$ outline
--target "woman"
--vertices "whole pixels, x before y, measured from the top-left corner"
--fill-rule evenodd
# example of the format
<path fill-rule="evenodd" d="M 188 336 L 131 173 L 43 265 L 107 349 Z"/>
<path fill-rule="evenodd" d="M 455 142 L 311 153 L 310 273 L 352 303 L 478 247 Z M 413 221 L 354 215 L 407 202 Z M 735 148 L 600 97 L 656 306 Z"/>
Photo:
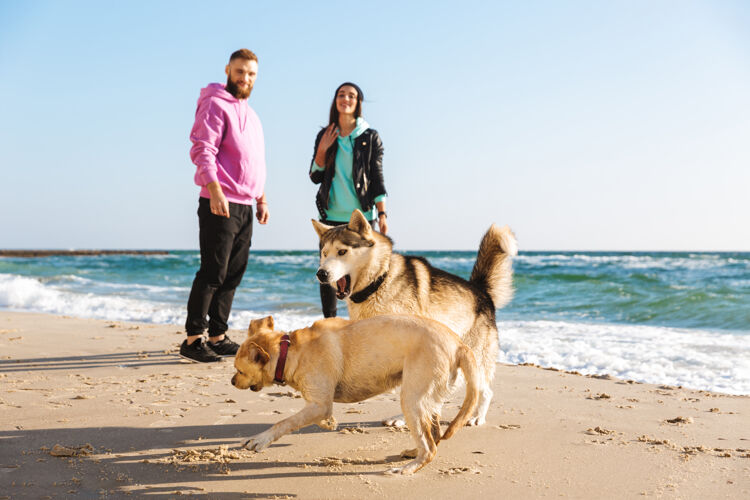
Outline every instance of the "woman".
<path fill-rule="evenodd" d="M 309 175 L 313 183 L 321 185 L 315 198 L 321 222 L 331 226 L 347 224 L 354 209 L 361 210 L 374 228 L 376 219 L 381 233 L 387 235 L 386 193 L 382 171 L 383 146 L 378 133 L 361 117 L 363 96 L 361 89 L 355 83 L 345 82 L 337 88 L 330 108 L 329 125 L 317 134 Z M 324 317 L 336 317 L 336 301 L 335 290 L 328 285 L 320 285 L 320 294 Z"/>

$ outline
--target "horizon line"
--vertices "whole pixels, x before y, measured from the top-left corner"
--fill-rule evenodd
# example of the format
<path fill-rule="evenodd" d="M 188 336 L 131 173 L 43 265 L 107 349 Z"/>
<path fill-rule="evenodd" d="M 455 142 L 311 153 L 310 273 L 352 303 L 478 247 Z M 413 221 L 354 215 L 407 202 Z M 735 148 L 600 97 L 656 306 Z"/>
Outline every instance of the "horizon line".
<path fill-rule="evenodd" d="M 0 257 L 22 256 L 19 254 L 39 254 L 38 256 L 64 255 L 68 254 L 81 256 L 102 254 L 106 255 L 129 254 L 135 254 L 152 255 L 186 251 L 199 252 L 199 248 L 98 248 L 94 247 L 80 248 L 10 248 L 0 249 Z M 604 252 L 619 253 L 750 253 L 750 250 L 728 250 L 684 249 L 680 250 L 672 249 L 643 249 L 639 250 L 631 249 L 582 249 L 519 249 L 519 253 L 532 252 L 565 252 L 600 253 Z M 478 249 L 431 249 L 423 248 L 405 249 L 401 248 L 396 251 L 415 252 L 476 252 Z M 288 248 L 284 249 L 258 248 L 250 252 L 318 252 L 316 248 Z"/>

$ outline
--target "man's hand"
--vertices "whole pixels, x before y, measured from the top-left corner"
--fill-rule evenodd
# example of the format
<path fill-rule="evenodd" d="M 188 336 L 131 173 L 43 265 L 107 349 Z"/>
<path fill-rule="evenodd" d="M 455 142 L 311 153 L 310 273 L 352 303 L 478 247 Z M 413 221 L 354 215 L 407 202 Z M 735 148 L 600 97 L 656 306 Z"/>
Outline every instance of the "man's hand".
<path fill-rule="evenodd" d="M 261 202 L 260 201 L 256 203 L 256 217 L 259 223 L 263 225 L 267 224 L 270 214 L 268 209 L 268 205 L 265 201 Z"/>
<path fill-rule="evenodd" d="M 206 186 L 210 195 L 210 209 L 212 214 L 229 218 L 230 216 L 228 202 L 218 182 L 211 182 Z"/>

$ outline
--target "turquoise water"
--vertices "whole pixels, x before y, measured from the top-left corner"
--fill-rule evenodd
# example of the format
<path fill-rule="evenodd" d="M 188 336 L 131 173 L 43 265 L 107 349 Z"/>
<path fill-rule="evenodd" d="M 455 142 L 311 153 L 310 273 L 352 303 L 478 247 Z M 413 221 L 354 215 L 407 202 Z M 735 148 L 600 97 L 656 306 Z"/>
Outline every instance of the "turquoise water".
<path fill-rule="evenodd" d="M 505 312 L 518 319 L 531 317 L 549 319 L 579 320 L 715 330 L 725 330 L 750 333 L 750 253 L 540 253 L 526 255 L 517 262 L 516 272 L 517 299 Z"/>
<path fill-rule="evenodd" d="M 750 253 L 604 253 L 582 252 L 526 252 L 515 260 L 515 300 L 499 314 L 501 319 L 532 320 L 566 320 L 636 324 L 744 332 L 750 334 Z M 14 276 L 31 278 L 47 287 L 75 294 L 90 294 L 184 306 L 199 260 L 198 252 L 174 251 L 168 255 L 148 256 L 55 257 L 31 259 L 0 258 L 0 274 L 3 278 L 3 286 L 0 290 L 0 306 L 36 310 L 33 300 L 11 303 L 10 298 L 14 292 L 8 281 Z M 314 315 L 318 310 L 318 293 L 314 275 L 317 268 L 317 253 L 301 251 L 254 251 L 251 255 L 247 272 L 235 300 L 235 308 L 268 311 L 295 311 Z M 475 257 L 475 252 L 420 252 L 434 265 L 468 279 Z M 17 292 L 23 292 L 21 283 L 16 283 Z"/>
<path fill-rule="evenodd" d="M 498 312 L 503 362 L 530 362 L 591 372 L 606 372 L 646 381 L 693 384 L 734 393 L 750 393 L 750 253 L 576 252 L 522 252 L 514 262 L 516 296 L 509 306 Z M 199 260 L 198 251 L 172 251 L 168 255 L 22 258 L 0 258 L 0 305 L 2 309 L 53 313 L 95 318 L 178 324 L 184 323 L 184 308 Z M 320 317 L 318 287 L 314 277 L 318 262 L 317 251 L 252 251 L 246 275 L 235 297 L 231 327 L 245 329 L 250 319 L 271 313 L 282 328 L 298 328 Z M 467 278 L 474 263 L 475 252 L 421 252 L 433 265 Z M 695 378 L 698 371 L 711 369 L 712 373 Z"/>

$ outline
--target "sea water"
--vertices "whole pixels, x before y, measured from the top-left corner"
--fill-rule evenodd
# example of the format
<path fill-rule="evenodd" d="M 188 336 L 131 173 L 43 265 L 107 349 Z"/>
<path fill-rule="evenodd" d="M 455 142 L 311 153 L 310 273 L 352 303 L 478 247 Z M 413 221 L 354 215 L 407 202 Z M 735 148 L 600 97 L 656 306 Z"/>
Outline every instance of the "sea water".
<path fill-rule="evenodd" d="M 621 378 L 738 394 L 750 394 L 750 253 L 580 252 L 523 252 L 514 260 L 515 299 L 497 314 L 500 345 L 499 362 L 531 363 L 589 374 L 608 374 Z M 198 251 L 170 251 L 164 255 L 55 256 L 40 258 L 0 258 L 0 309 L 59 314 L 88 318 L 184 325 L 185 307 L 199 259 Z M 251 319 L 272 314 L 278 327 L 287 330 L 302 327 L 321 317 L 318 287 L 315 277 L 318 259 L 315 251 L 251 251 L 247 271 L 236 294 L 229 327 L 244 330 Z M 468 279 L 476 252 L 413 252 L 427 257 L 431 264 Z M 346 316 L 345 303 L 339 303 L 340 315 Z"/>

